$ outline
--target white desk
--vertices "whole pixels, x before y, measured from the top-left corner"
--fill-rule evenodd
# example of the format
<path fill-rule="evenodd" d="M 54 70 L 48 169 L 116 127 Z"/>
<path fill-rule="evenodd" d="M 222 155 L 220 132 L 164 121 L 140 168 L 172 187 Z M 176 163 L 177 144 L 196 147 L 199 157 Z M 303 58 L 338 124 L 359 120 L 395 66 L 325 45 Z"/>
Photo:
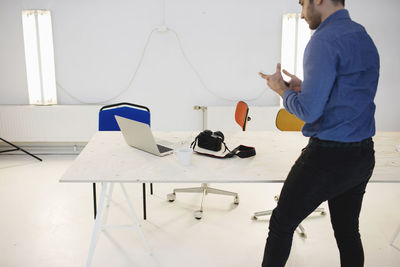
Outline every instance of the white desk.
<path fill-rule="evenodd" d="M 158 157 L 133 148 L 126 144 L 120 132 L 97 132 L 59 181 L 62 182 L 80 182 L 85 183 L 102 182 L 103 188 L 99 203 L 99 209 L 94 229 L 88 259 L 87 266 L 91 265 L 95 245 L 101 225 L 100 219 L 102 214 L 106 191 L 109 184 L 111 188 L 110 194 L 111 196 L 114 183 L 120 183 L 131 210 L 133 218 L 141 233 L 140 226 L 123 186 L 123 183 L 131 182 L 144 183 L 182 183 L 186 182 L 191 183 L 195 182 L 204 183 L 262 183 L 283 182 L 291 167 L 308 141 L 300 132 L 274 132 L 250 132 L 226 133 L 225 137 L 228 147 L 232 149 L 241 144 L 249 146 L 255 146 L 257 155 L 254 157 L 243 159 L 236 157 L 228 159 L 216 159 L 194 154 L 191 166 L 181 166 L 175 156 Z M 400 153 L 396 149 L 396 145 L 400 145 L 400 133 L 381 132 L 374 136 L 376 156 L 376 166 L 370 182 L 389 182 L 400 183 Z M 155 133 L 156 136 L 174 143 L 184 142 L 189 143 L 194 139 L 196 133 L 173 132 L 169 133 Z M 144 242 L 147 243 L 142 235 Z"/>
<path fill-rule="evenodd" d="M 60 182 L 138 182 L 142 183 L 157 182 L 167 183 L 178 182 L 198 182 L 202 183 L 217 182 L 263 182 L 282 181 L 291 165 L 307 142 L 306 138 L 302 137 L 297 133 L 287 134 L 254 132 L 250 134 L 244 133 L 239 133 L 232 135 L 227 134 L 226 138 L 228 147 L 233 148 L 240 144 L 255 146 L 257 153 L 256 157 L 245 159 L 235 158 L 219 160 L 194 154 L 191 165 L 186 167 L 180 165 L 175 156 L 158 157 L 128 146 L 125 142 L 120 132 L 97 132 L 62 178 Z M 158 136 L 168 141 L 175 143 L 182 141 L 190 142 L 195 138 L 195 133 L 159 133 Z"/>
<path fill-rule="evenodd" d="M 175 156 L 158 157 L 133 148 L 126 144 L 120 132 L 97 132 L 73 163 L 60 180 L 60 182 L 82 182 L 86 183 L 103 182 L 174 183 L 194 182 L 205 183 L 255 183 L 283 182 L 291 167 L 303 148 L 309 140 L 296 132 L 270 132 L 242 132 L 231 134 L 226 134 L 227 146 L 232 149 L 240 144 L 256 147 L 257 156 L 245 159 L 235 157 L 228 159 L 216 159 L 194 154 L 191 166 L 181 166 Z M 400 144 L 400 133 L 394 132 L 381 132 L 374 137 L 376 156 L 376 166 L 371 181 L 376 182 L 400 182 L 400 155 L 395 146 Z M 182 141 L 190 142 L 195 138 L 195 133 L 175 132 L 169 133 L 159 133 L 154 135 L 177 144 Z"/>

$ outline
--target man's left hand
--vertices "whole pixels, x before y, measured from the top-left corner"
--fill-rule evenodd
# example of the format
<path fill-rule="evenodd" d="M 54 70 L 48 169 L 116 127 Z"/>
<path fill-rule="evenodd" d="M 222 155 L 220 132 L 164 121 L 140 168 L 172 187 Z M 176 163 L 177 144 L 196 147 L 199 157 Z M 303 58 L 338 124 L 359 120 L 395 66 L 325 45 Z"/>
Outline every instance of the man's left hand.
<path fill-rule="evenodd" d="M 287 85 L 285 83 L 281 73 L 281 65 L 282 64 L 278 63 L 276 68 L 276 72 L 275 73 L 270 75 L 264 74 L 260 72 L 259 73 L 260 76 L 267 81 L 267 85 L 274 91 L 280 95 L 282 97 L 283 97 L 284 92 L 289 89 Z"/>

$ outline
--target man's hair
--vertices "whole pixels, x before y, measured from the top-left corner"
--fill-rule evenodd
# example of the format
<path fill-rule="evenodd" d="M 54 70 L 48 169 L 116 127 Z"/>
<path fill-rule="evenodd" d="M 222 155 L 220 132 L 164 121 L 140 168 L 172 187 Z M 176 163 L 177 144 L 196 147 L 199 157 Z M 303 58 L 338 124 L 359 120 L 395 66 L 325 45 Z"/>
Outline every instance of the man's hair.
<path fill-rule="evenodd" d="M 345 4 L 345 0 L 330 0 L 336 5 L 340 3 L 344 6 Z M 313 2 L 313 0 L 310 0 L 311 5 Z"/>
<path fill-rule="evenodd" d="M 336 4 L 341 3 L 344 7 L 345 3 L 345 0 L 331 0 L 332 2 Z"/>

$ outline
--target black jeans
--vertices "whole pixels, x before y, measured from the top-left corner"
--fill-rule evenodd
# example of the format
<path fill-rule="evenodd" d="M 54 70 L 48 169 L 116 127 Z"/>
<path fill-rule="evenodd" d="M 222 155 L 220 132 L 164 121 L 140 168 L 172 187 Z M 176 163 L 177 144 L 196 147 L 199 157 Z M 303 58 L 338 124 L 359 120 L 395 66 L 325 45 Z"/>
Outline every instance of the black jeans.
<path fill-rule="evenodd" d="M 364 255 L 359 230 L 359 217 L 362 201 L 366 186 L 371 176 L 375 163 L 374 146 L 371 138 L 355 143 L 344 143 L 320 140 L 315 138 L 311 138 L 309 144 L 306 146 L 290 171 L 281 191 L 278 203 L 272 214 L 269 225 L 269 232 L 265 248 L 262 267 L 277 267 L 284 266 L 289 256 L 294 231 L 300 223 L 304 219 L 324 201 L 328 200 L 331 221 L 340 254 L 341 267 L 358 267 L 364 265 Z"/>

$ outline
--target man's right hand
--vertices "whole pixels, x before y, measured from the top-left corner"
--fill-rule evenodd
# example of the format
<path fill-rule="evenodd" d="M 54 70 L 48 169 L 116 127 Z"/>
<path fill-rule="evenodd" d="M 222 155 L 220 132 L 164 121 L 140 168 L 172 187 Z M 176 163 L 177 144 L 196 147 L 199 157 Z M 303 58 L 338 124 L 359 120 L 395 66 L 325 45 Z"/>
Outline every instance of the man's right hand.
<path fill-rule="evenodd" d="M 302 81 L 296 76 L 290 73 L 284 69 L 281 71 L 286 75 L 292 79 L 289 82 L 289 89 L 290 89 L 296 92 L 300 92 L 302 88 Z"/>

